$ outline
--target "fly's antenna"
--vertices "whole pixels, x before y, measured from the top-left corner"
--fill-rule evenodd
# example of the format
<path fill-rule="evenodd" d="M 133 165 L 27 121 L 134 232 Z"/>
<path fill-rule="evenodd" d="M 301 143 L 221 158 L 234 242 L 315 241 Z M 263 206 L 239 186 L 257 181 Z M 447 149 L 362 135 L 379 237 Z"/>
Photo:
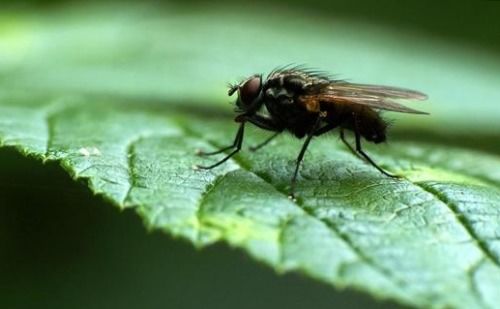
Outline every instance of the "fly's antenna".
<path fill-rule="evenodd" d="M 238 90 L 239 86 L 239 85 L 228 83 L 229 90 L 228 91 L 228 95 L 231 96 Z"/>

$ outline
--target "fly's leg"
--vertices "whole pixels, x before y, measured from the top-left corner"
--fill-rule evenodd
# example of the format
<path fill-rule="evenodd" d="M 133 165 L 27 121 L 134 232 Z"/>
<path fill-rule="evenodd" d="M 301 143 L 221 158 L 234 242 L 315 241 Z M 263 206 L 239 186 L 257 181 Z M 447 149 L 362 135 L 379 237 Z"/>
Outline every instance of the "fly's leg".
<path fill-rule="evenodd" d="M 314 135 L 315 136 L 319 136 L 324 134 L 338 127 L 338 124 L 336 123 L 330 123 L 322 127 L 315 130 Z"/>
<path fill-rule="evenodd" d="M 346 141 L 345 134 L 343 128 L 341 128 L 340 131 L 340 137 L 342 141 L 350 150 L 354 155 L 358 156 L 358 153 L 356 151 L 347 140 Z"/>
<path fill-rule="evenodd" d="M 316 132 L 320 122 L 321 118 L 322 117 L 318 117 L 314 126 L 310 133 L 306 136 L 306 139 L 301 149 L 296 161 L 296 164 L 293 176 L 291 182 L 290 190 L 290 194 L 289 197 L 293 200 L 295 200 L 295 191 L 296 181 L 298 174 L 299 168 L 302 161 L 305 153 L 309 144 Z"/>
<path fill-rule="evenodd" d="M 242 122 L 240 126 L 236 135 L 234 145 L 228 148 L 226 146 L 223 151 L 231 148 L 236 147 L 234 150 L 221 160 L 214 164 L 208 166 L 204 166 L 196 165 L 195 164 L 194 169 L 211 169 L 216 167 L 224 163 L 225 162 L 241 150 L 242 142 L 243 142 L 244 130 L 244 122 Z M 222 151 L 218 151 L 214 153 L 218 153 L 222 152 Z"/>
<path fill-rule="evenodd" d="M 266 145 L 283 131 L 284 129 L 283 125 L 275 121 L 274 119 L 259 115 L 255 114 L 250 116 L 248 115 L 241 115 L 235 118 L 236 122 L 243 121 L 247 121 L 262 129 L 269 131 L 276 132 L 267 139 L 261 143 L 255 146 L 250 147 L 250 151 L 255 151 L 261 148 Z"/>
<path fill-rule="evenodd" d="M 282 132 L 276 132 L 276 133 L 269 137 L 264 141 L 261 143 L 254 146 L 249 147 L 249 150 L 252 151 L 256 151 L 268 144 L 270 142 Z"/>
<path fill-rule="evenodd" d="M 299 168 L 304 156 L 306 150 L 313 136 L 313 134 L 308 134 L 299 154 L 296 161 L 296 164 L 293 176 L 291 182 L 290 195 L 288 196 L 292 199 L 295 199 L 295 192 L 296 180 L 298 173 Z"/>
<path fill-rule="evenodd" d="M 210 152 L 205 152 L 199 149 L 196 150 L 196 154 L 202 156 L 209 156 L 219 154 L 224 152 L 230 149 L 236 148 L 239 140 L 240 139 L 242 139 L 243 129 L 244 131 L 243 124 L 244 123 L 242 123 L 239 128 L 236 135 L 234 140 L 232 144 L 226 147 L 223 147 L 223 148 L 216 151 Z"/>
<path fill-rule="evenodd" d="M 394 178 L 399 178 L 399 176 L 395 175 L 392 174 L 387 172 L 376 164 L 362 149 L 361 144 L 361 136 L 359 132 L 358 124 L 358 120 L 356 114 L 353 113 L 354 119 L 355 129 L 355 133 L 356 151 L 364 157 L 369 163 L 383 174 L 389 177 Z"/>

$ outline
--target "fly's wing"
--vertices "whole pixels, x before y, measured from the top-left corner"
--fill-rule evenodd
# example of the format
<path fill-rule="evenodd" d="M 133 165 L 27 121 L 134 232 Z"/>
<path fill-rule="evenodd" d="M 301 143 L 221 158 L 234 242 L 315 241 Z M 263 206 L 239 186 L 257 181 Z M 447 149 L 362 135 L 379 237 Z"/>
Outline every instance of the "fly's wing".
<path fill-rule="evenodd" d="M 309 95 L 305 95 L 301 98 L 303 102 L 309 102 L 310 106 L 315 101 L 319 106 L 319 102 L 331 102 L 332 104 L 361 105 L 377 109 L 404 113 L 423 114 L 429 114 L 424 112 L 409 108 L 394 101 L 395 100 L 424 100 L 428 97 L 420 92 L 402 88 L 385 86 L 361 84 L 357 84 L 341 82 L 335 82 L 326 85 L 322 85 L 314 94 Z"/>

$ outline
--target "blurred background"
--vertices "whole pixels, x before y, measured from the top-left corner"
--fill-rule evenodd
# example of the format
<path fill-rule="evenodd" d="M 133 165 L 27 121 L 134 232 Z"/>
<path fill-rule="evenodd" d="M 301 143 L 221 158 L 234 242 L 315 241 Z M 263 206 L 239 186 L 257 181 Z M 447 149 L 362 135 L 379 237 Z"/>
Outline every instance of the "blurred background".
<path fill-rule="evenodd" d="M 27 92 L 41 95 L 98 95 L 138 101 L 182 105 L 186 111 L 207 108 L 217 113 L 230 115 L 232 108 L 226 95 L 226 84 L 255 73 L 266 73 L 278 65 L 297 63 L 325 70 L 351 81 L 408 87 L 427 93 L 431 99 L 416 108 L 431 112 L 431 117 L 405 117 L 394 127 L 393 138 L 404 138 L 476 148 L 496 154 L 500 154 L 500 2 L 452 3 L 378 1 L 374 2 L 326 1 L 158 1 L 124 2 L 41 0 L 0 3 L 0 98 Z M 273 271 L 257 264 L 243 254 L 221 246 L 198 251 L 182 241 L 170 239 L 160 233 L 147 233 L 134 213 L 118 211 L 91 195 L 82 184 L 74 184 L 56 165 L 44 167 L 9 150 L 1 150 L 0 158 L 0 308 L 138 308 L 195 308 L 212 306 L 216 308 L 266 308 L 285 306 L 289 308 L 372 307 L 393 307 L 392 303 L 381 303 L 353 291 L 339 292 L 298 275 L 276 276 Z"/>
<path fill-rule="evenodd" d="M 402 4 L 394 1 L 370 2 L 328 1 L 312 0 L 308 1 L 214 1 L 146 1 L 140 2 L 19 1 L 3 4 L 0 13 L 0 82 L 4 91 L 23 92 L 28 87 L 32 93 L 81 94 L 106 95 L 149 102 L 174 102 L 192 109 L 202 105 L 215 108 L 216 112 L 231 112 L 226 90 L 227 82 L 235 82 L 254 73 L 267 73 L 277 66 L 294 63 L 324 70 L 349 81 L 390 85 L 413 88 L 429 94 L 429 100 L 417 107 L 432 113 L 432 117 L 419 117 L 390 114 L 393 118 L 405 117 L 404 121 L 399 122 L 394 134 L 454 143 L 458 140 L 465 145 L 497 151 L 491 140 L 500 130 L 500 95 L 498 88 L 500 81 L 500 37 L 499 4 L 495 0 L 476 3 L 435 3 L 423 1 Z"/>

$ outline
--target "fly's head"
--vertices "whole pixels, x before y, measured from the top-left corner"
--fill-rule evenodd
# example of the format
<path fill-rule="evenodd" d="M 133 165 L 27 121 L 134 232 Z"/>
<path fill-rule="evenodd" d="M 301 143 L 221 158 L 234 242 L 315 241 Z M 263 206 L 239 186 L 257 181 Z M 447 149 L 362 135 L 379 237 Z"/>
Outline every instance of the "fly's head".
<path fill-rule="evenodd" d="M 227 95 L 231 96 L 237 92 L 238 96 L 236 103 L 236 111 L 240 113 L 251 114 L 256 112 L 263 104 L 262 99 L 262 94 L 263 84 L 261 75 L 254 75 L 236 85 L 231 85 Z"/>

